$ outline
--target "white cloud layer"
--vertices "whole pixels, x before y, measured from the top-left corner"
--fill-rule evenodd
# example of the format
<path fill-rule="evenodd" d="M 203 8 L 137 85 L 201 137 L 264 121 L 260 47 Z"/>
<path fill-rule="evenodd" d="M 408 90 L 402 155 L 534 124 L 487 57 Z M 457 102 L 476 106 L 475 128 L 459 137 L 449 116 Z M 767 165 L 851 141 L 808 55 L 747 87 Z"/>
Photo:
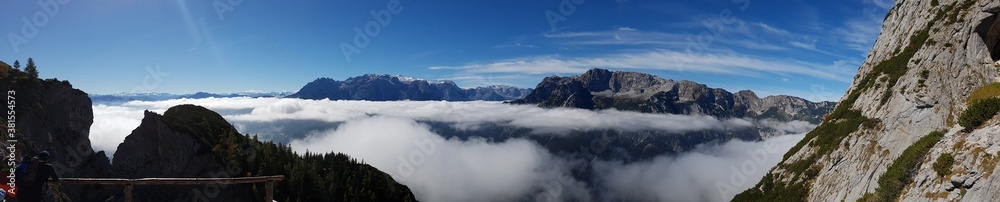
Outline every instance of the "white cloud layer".
<path fill-rule="evenodd" d="M 737 194 L 755 185 L 771 168 L 779 163 L 784 153 L 802 139 L 805 135 L 785 135 L 758 142 L 731 141 L 720 145 L 701 146 L 693 151 L 676 156 L 660 156 L 651 161 L 628 164 L 617 162 L 595 162 L 594 167 L 608 192 L 614 193 L 613 198 L 623 198 L 629 201 L 728 201 Z"/>
<path fill-rule="evenodd" d="M 116 150 L 118 145 L 123 142 L 126 136 L 130 134 L 132 130 L 139 126 L 143 117 L 143 111 L 132 108 L 119 106 L 113 106 L 100 105 L 93 106 L 94 120 L 89 136 L 94 150 L 101 151 L 106 151 L 107 156 L 112 156 Z"/>
<path fill-rule="evenodd" d="M 264 124 L 280 120 L 311 120 L 327 122 L 343 122 L 376 115 L 405 118 L 423 121 L 433 121 L 454 123 L 458 126 L 468 126 L 484 123 L 506 123 L 514 126 L 533 129 L 538 133 L 556 133 L 568 131 L 582 131 L 606 129 L 615 129 L 627 131 L 642 130 L 659 130 L 680 132 L 733 128 L 751 126 L 751 122 L 741 119 L 719 120 L 710 116 L 692 116 L 665 114 L 652 114 L 611 110 L 594 111 L 590 110 L 565 108 L 547 109 L 526 105 L 512 105 L 495 102 L 476 101 L 470 102 L 414 101 L 383 102 L 312 100 L 269 98 L 207 98 L 205 99 L 180 99 L 150 102 L 135 101 L 116 106 L 95 106 L 95 127 L 92 127 L 91 139 L 101 139 L 100 144 L 114 144 L 112 145 L 99 145 L 102 150 L 112 152 L 131 130 L 138 126 L 143 110 L 148 110 L 162 114 L 170 107 L 182 104 L 193 104 L 203 106 L 219 113 L 239 128 L 243 125 L 255 123 Z M 108 121 L 117 123 L 105 127 Z M 261 131 L 249 131 L 256 134 Z"/>
<path fill-rule="evenodd" d="M 578 193 L 586 193 L 585 188 L 578 182 L 570 178 L 563 160 L 554 157 L 544 149 L 532 142 L 520 139 L 493 144 L 480 140 L 463 141 L 454 139 L 446 140 L 440 136 L 431 132 L 428 126 L 422 125 L 411 119 L 378 116 L 349 121 L 337 129 L 318 133 L 302 140 L 293 141 L 290 145 L 296 152 L 341 152 L 360 159 L 377 168 L 392 175 L 396 180 L 408 186 L 421 201 L 515 201 L 522 197 L 537 194 L 544 194 L 544 184 L 549 181 L 564 182 L 578 186 L 563 188 Z"/>
<path fill-rule="evenodd" d="M 718 201 L 730 197 L 755 183 L 801 136 L 782 136 L 759 142 L 732 142 L 711 146 L 700 146 L 694 151 L 673 156 L 662 156 L 646 161 L 630 163 L 612 162 L 556 155 L 531 140 L 514 138 L 503 142 L 494 142 L 476 138 L 465 140 L 444 138 L 419 121 L 448 122 L 459 128 L 472 127 L 484 123 L 503 123 L 544 132 L 601 130 L 660 130 L 677 132 L 722 129 L 760 125 L 790 131 L 806 130 L 808 123 L 790 123 L 749 121 L 741 119 L 719 120 L 712 117 L 635 113 L 612 110 L 544 109 L 531 106 L 511 105 L 495 102 L 432 102 L 414 101 L 386 102 L 312 100 L 269 98 L 207 98 L 125 103 L 120 106 L 94 106 L 95 122 L 91 129 L 91 139 L 96 149 L 112 152 L 141 121 L 143 109 L 161 113 L 170 107 L 182 104 L 196 104 L 217 111 L 239 128 L 246 125 L 297 122 L 317 122 L 331 126 L 314 132 L 304 138 L 288 142 L 296 152 L 343 152 L 392 175 L 398 181 L 408 186 L 421 201 L 516 201 L 520 200 L 601 201 L 616 199 L 651 200 Z M 571 171 L 590 167 L 594 171 L 591 182 L 574 178 Z M 745 180 L 733 183 L 730 168 L 742 169 L 746 161 L 757 168 L 739 172 Z M 717 181 L 733 188 L 720 192 Z"/>
<path fill-rule="evenodd" d="M 733 141 L 719 145 L 701 146 L 691 152 L 675 156 L 661 156 L 650 161 L 627 164 L 599 161 L 588 164 L 586 159 L 566 159 L 555 156 L 537 144 L 523 139 L 516 139 L 500 143 L 490 143 L 480 140 L 463 141 L 455 139 L 445 139 L 430 131 L 429 127 L 409 119 L 378 116 L 349 121 L 338 129 L 316 133 L 312 136 L 291 142 L 292 148 L 299 152 L 341 152 L 360 159 L 391 175 L 398 181 L 410 187 L 419 199 L 433 201 L 512 201 L 520 199 L 554 199 L 558 201 L 612 201 L 622 199 L 644 201 L 726 201 L 738 193 L 752 186 L 780 161 L 784 153 L 801 139 L 804 135 L 790 135 L 773 138 L 760 142 Z M 599 199 L 589 194 L 586 184 L 570 177 L 569 169 L 581 165 L 592 165 L 603 196 Z"/>

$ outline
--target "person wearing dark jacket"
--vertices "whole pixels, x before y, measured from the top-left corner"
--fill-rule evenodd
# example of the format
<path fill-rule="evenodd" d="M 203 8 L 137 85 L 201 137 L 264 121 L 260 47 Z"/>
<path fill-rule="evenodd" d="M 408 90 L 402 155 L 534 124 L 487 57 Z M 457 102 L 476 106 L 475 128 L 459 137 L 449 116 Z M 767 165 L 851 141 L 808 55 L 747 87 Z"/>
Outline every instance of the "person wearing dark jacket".
<path fill-rule="evenodd" d="M 28 175 L 21 178 L 25 180 L 17 180 L 17 187 L 18 191 L 17 193 L 19 202 L 41 202 L 44 196 L 44 189 L 50 178 L 56 182 L 59 178 L 52 165 L 47 163 L 51 155 L 46 151 L 42 151 L 33 159 L 37 158 L 37 162 L 32 162 L 27 166 L 28 171 L 24 175 Z"/>

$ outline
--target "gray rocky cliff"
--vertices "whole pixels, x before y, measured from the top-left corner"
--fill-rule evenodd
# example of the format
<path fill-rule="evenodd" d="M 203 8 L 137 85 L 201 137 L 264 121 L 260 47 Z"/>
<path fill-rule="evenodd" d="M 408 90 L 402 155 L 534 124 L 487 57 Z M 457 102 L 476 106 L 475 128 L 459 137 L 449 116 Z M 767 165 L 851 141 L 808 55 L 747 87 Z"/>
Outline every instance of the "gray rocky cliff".
<path fill-rule="evenodd" d="M 69 82 L 56 79 L 44 79 L 32 78 L 25 73 L 12 68 L 0 62 L 0 90 L 4 95 L 6 103 L 13 100 L 14 108 L 5 105 L 5 111 L 13 110 L 15 117 L 12 121 L 15 125 L 16 157 L 20 164 L 20 158 L 30 155 L 34 155 L 41 151 L 48 151 L 52 156 L 49 161 L 53 166 L 60 177 L 100 177 L 107 176 L 110 162 L 104 152 L 97 152 L 92 149 L 89 133 L 93 118 L 91 100 L 85 92 L 74 88 Z M 103 194 L 105 187 L 97 186 L 82 187 L 78 186 L 68 186 L 54 194 L 78 200 L 102 200 L 107 196 Z M 9 125 L 5 123 L 0 127 L 6 132 Z M 8 142 L 4 141 L 6 147 Z"/>
<path fill-rule="evenodd" d="M 571 107 L 587 109 L 606 109 L 613 108 L 621 110 L 651 113 L 661 113 L 695 115 L 708 115 L 720 118 L 741 118 L 772 119 L 780 121 L 806 121 L 812 123 L 819 123 L 823 117 L 836 104 L 832 102 L 813 102 L 800 98 L 789 96 L 769 96 L 761 99 L 753 92 L 748 90 L 740 91 L 734 94 L 719 88 L 711 88 L 703 84 L 690 81 L 677 81 L 665 79 L 649 74 L 634 72 L 613 72 L 603 69 L 592 69 L 578 76 L 568 77 L 551 76 L 542 80 L 526 98 L 511 102 L 517 104 L 534 104 L 545 108 L 562 107 Z"/>
<path fill-rule="evenodd" d="M 969 106 L 966 100 L 973 91 L 987 84 L 999 81 L 996 42 L 1000 33 L 996 15 L 1000 10 L 1000 2 L 991 0 L 916 0 L 898 2 L 885 19 L 881 33 L 865 63 L 860 68 L 851 87 L 829 118 L 787 154 L 783 160 L 757 186 L 738 195 L 734 201 L 765 200 L 851 201 L 875 199 L 884 194 L 887 200 L 918 201 L 992 201 L 1000 197 L 1000 182 L 990 175 L 997 169 L 997 129 L 1000 125 L 995 120 L 971 133 L 963 131 L 963 127 L 957 124 L 959 115 Z M 954 154 L 953 173 L 941 177 L 932 166 L 943 153 Z M 920 138 L 930 137 L 932 131 L 944 131 L 943 138 L 931 145 L 926 155 L 912 155 L 903 151 L 918 151 Z M 893 166 L 906 161 L 918 162 L 912 172 L 886 172 Z M 907 176 L 898 181 L 883 176 Z M 898 189 L 898 195 L 887 192 Z"/>

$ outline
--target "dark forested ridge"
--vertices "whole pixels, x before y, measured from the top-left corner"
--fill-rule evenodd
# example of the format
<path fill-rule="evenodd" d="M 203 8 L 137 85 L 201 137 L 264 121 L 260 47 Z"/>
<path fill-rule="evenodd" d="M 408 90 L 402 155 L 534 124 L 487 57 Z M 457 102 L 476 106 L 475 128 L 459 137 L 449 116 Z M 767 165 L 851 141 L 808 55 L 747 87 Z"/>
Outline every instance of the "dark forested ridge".
<path fill-rule="evenodd" d="M 255 137 L 239 134 L 236 129 L 218 114 L 203 107 L 192 105 L 180 105 L 171 108 L 164 113 L 162 120 L 173 129 L 196 136 L 205 145 L 213 145 L 210 150 L 221 161 L 231 165 L 237 165 L 241 168 L 245 168 L 246 172 L 236 173 L 235 178 L 242 175 L 259 176 L 282 175 L 286 177 L 285 181 L 277 183 L 275 197 L 284 201 L 415 201 L 414 196 L 406 186 L 397 183 L 387 174 L 343 154 L 337 153 L 320 154 L 316 153 L 297 154 L 288 147 L 269 141 L 260 141 Z M 257 195 L 263 196 L 263 189 L 257 189 Z"/>

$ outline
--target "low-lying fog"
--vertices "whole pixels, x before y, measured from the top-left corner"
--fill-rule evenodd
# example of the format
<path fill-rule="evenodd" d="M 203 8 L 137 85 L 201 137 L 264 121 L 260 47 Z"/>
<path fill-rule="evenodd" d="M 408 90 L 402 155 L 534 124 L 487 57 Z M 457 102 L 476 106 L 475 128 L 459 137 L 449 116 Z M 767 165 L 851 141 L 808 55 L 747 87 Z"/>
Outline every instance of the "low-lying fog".
<path fill-rule="evenodd" d="M 805 133 L 816 126 L 805 122 L 779 122 L 767 120 L 719 119 L 707 116 L 648 114 L 611 110 L 547 109 L 523 105 L 510 105 L 497 102 L 430 102 L 407 101 L 385 102 L 311 100 L 269 98 L 207 98 L 125 103 L 120 105 L 94 105 L 95 120 L 89 135 L 95 150 L 105 150 L 110 156 L 127 135 L 140 124 L 145 109 L 161 114 L 170 107 L 182 104 L 200 105 L 220 113 L 242 132 L 290 145 L 296 152 L 341 152 L 363 161 L 393 176 L 395 180 L 409 187 L 421 201 L 509 201 L 513 200 L 590 201 L 624 200 L 655 201 L 726 201 L 736 194 L 754 185 L 804 135 L 787 135 L 751 142 L 737 140 L 696 145 L 690 150 L 675 154 L 665 154 L 638 161 L 592 158 L 585 155 L 568 155 L 562 152 L 553 152 L 537 141 L 521 136 L 496 141 L 481 137 L 459 138 L 439 134 L 427 122 L 444 123 L 456 131 L 473 131 L 488 123 L 526 129 L 527 136 L 572 136 L 580 132 L 599 130 L 630 131 L 665 131 L 659 135 L 684 135 L 688 132 L 742 128 L 754 126 L 766 127 L 791 133 Z M 617 152 L 606 145 L 579 145 L 590 153 Z"/>

